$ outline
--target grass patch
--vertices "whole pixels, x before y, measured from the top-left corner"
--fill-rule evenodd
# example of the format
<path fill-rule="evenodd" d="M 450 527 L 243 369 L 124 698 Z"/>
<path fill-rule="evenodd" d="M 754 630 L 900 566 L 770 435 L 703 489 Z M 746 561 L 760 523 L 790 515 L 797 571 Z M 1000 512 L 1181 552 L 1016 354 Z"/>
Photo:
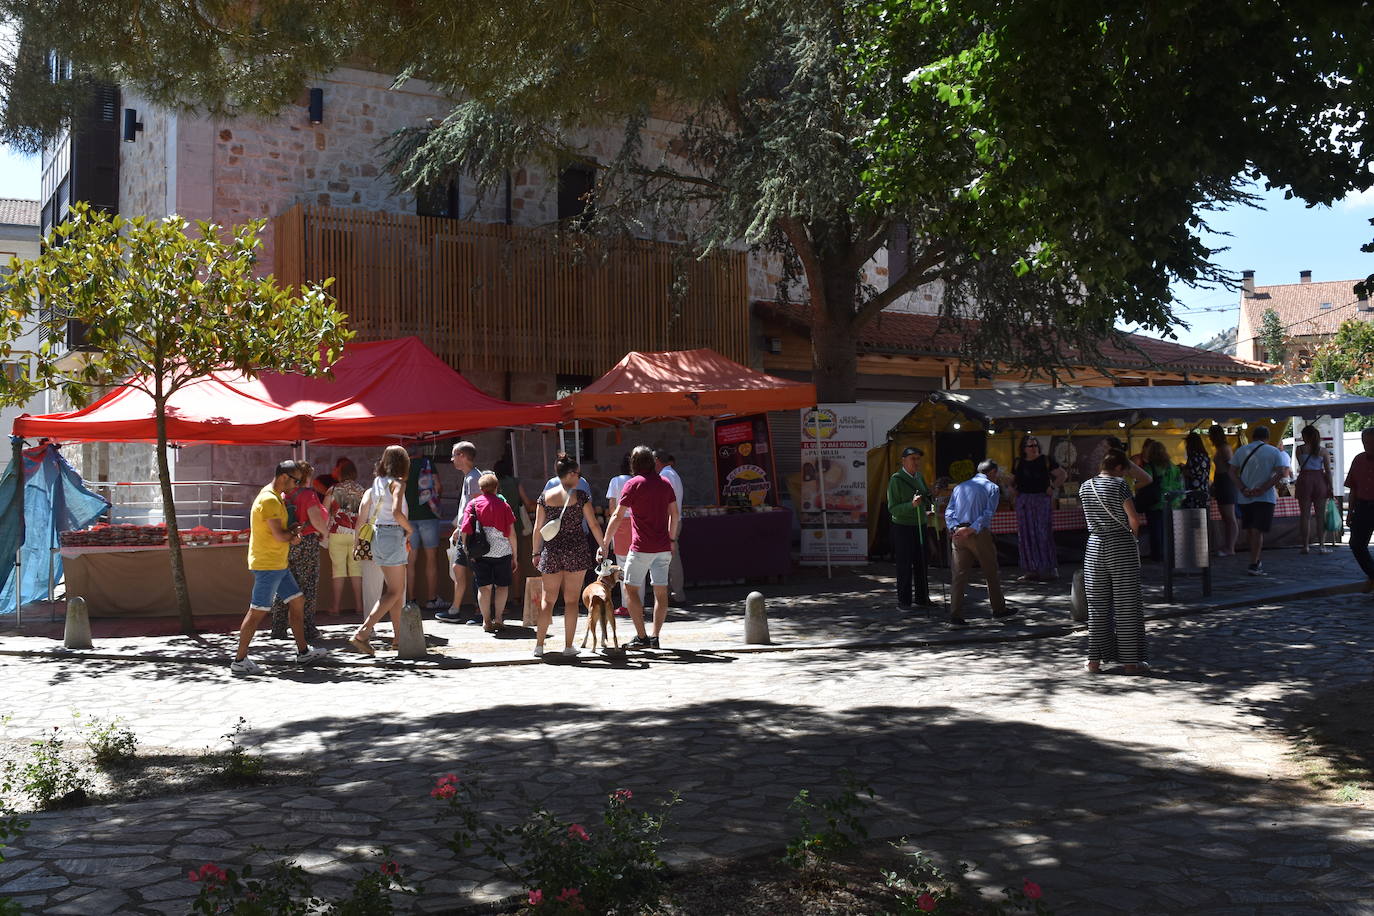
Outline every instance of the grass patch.
<path fill-rule="evenodd" d="M 1295 742 L 1295 756 L 1308 783 L 1338 802 L 1368 806 L 1374 803 L 1374 717 L 1369 713 L 1374 706 L 1374 680 L 1314 695 L 1302 701 L 1288 716 L 1284 726 Z"/>

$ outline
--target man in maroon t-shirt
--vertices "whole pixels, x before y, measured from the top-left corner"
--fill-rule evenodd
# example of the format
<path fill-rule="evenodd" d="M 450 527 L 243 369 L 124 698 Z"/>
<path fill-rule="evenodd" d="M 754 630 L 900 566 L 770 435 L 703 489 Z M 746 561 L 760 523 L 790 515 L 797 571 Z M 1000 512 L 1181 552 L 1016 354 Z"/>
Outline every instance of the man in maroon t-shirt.
<path fill-rule="evenodd" d="M 1344 484 L 1348 491 L 1347 525 L 1349 529 L 1349 545 L 1353 555 L 1367 578 L 1365 592 L 1374 591 L 1374 561 L 1370 555 L 1369 544 L 1374 532 L 1374 429 L 1365 429 L 1362 433 L 1363 452 L 1355 456 L 1351 463 Z"/>
<path fill-rule="evenodd" d="M 652 450 L 639 445 L 631 452 L 631 471 L 635 476 L 625 484 L 618 501 L 616 510 L 607 523 L 604 543 L 613 544 L 613 533 L 622 522 L 625 510 L 631 510 L 632 539 L 623 581 L 627 605 L 638 636 L 628 644 L 630 648 L 659 648 L 659 639 L 668 611 L 668 575 L 679 527 L 679 509 L 673 487 L 656 472 Z M 654 588 L 655 604 L 652 636 L 646 635 L 643 600 L 641 592 L 646 574 Z M 598 560 L 604 555 L 605 547 L 598 549 Z"/>

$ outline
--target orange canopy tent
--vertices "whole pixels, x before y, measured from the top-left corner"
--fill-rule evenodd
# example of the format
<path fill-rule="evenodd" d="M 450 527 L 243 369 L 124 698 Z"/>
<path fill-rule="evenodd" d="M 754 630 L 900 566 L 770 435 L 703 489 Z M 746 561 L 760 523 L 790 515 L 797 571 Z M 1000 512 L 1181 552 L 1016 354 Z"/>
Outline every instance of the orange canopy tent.
<path fill-rule="evenodd" d="M 216 373 L 187 385 L 170 399 L 166 416 L 170 441 L 252 444 L 299 442 L 356 445 L 393 442 L 492 428 L 556 423 L 562 415 L 558 404 L 534 405 L 507 402 L 484 394 L 430 351 L 417 337 L 349 344 L 332 368 L 333 378 L 267 373 L 248 379 L 236 373 Z M 13 423 L 15 436 L 52 438 L 57 441 L 157 441 L 152 398 L 136 388 L 122 386 L 81 410 L 43 416 L 22 416 Z"/>
<path fill-rule="evenodd" d="M 578 392 L 560 399 L 563 419 L 587 425 L 610 425 L 701 416 L 717 417 L 812 407 L 816 404 L 815 386 L 809 383 L 791 381 L 755 371 L 708 348 L 655 352 L 631 351 L 610 371 Z"/>

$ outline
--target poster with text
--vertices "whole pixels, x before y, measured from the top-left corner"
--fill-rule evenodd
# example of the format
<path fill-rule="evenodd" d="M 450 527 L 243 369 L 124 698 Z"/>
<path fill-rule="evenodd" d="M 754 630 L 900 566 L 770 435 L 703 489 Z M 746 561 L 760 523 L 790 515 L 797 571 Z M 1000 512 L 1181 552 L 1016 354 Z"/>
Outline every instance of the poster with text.
<path fill-rule="evenodd" d="M 827 561 L 840 564 L 860 564 L 867 561 L 867 455 L 872 443 L 868 408 L 853 404 L 834 404 L 801 411 L 801 504 L 799 514 L 801 533 L 801 562 L 807 565 L 822 565 Z"/>
<path fill-rule="evenodd" d="M 714 436 L 719 505 L 757 507 L 778 504 L 776 473 L 768 420 L 764 414 L 715 421 Z"/>

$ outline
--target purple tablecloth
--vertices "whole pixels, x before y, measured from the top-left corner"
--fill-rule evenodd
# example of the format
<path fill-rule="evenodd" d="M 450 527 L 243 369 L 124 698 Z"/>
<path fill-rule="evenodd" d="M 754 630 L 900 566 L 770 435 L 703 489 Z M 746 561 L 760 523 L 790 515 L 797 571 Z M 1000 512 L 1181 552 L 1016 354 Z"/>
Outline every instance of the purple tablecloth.
<path fill-rule="evenodd" d="M 679 544 L 686 584 L 789 575 L 791 568 L 791 538 L 792 512 L 783 508 L 765 512 L 754 512 L 683 518 Z"/>

